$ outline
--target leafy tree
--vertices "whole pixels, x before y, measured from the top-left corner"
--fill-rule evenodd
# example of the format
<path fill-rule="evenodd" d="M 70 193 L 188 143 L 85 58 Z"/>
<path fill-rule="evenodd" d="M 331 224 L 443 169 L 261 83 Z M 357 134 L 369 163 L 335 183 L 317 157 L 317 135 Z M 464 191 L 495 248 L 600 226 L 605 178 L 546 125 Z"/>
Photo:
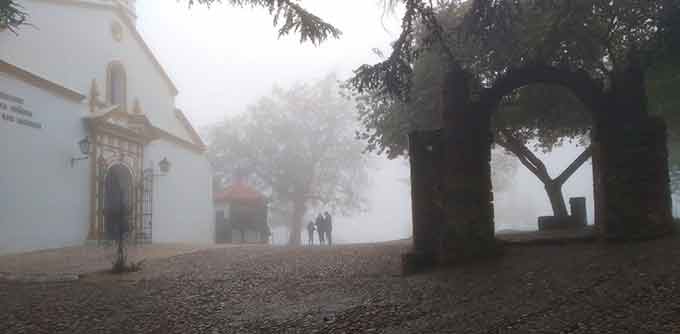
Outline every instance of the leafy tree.
<path fill-rule="evenodd" d="M 340 95 L 336 79 L 332 75 L 312 84 L 297 85 L 288 90 L 274 89 L 271 96 L 261 99 L 244 114 L 227 120 L 213 131 L 210 142 L 209 155 L 217 175 L 232 175 L 235 168 L 250 171 L 254 183 L 271 195 L 274 204 L 278 209 L 291 207 L 290 244 L 299 244 L 303 219 L 309 208 L 320 206 L 329 207 L 346 213 L 361 208 L 363 201 L 361 190 L 366 181 L 366 158 L 363 154 L 363 143 L 354 138 L 355 118 L 353 103 L 348 99 Z"/>
<path fill-rule="evenodd" d="M 583 153 L 558 176 L 554 178 L 549 175 L 546 166 L 531 150 L 530 145 L 547 152 L 567 141 L 574 141 L 585 146 L 591 123 L 590 116 L 585 107 L 577 98 L 561 87 L 545 85 L 532 85 L 518 90 L 509 96 L 505 97 L 501 106 L 494 116 L 492 128 L 495 134 L 496 143 L 512 154 L 544 184 L 547 194 L 556 216 L 564 216 L 568 214 L 562 192 L 562 187 L 566 180 L 590 157 L 591 151 L 588 147 Z M 376 91 L 361 95 L 360 118 L 365 128 L 359 136 L 369 142 L 368 149 L 393 157 L 407 153 L 407 132 L 417 129 L 442 128 L 443 124 L 440 113 L 441 105 L 441 88 L 447 68 L 447 59 L 436 49 L 426 50 L 415 60 L 408 99 L 400 100 Z M 443 11 L 439 16 L 439 21 L 446 25 L 455 25 L 460 23 L 468 6 L 455 6 L 453 11 Z M 458 45 L 457 52 L 463 55 L 468 45 L 454 41 L 449 42 L 451 46 Z M 501 184 L 496 174 L 493 181 L 494 187 Z"/>
<path fill-rule="evenodd" d="M 394 44 L 392 54 L 380 63 L 359 67 L 350 82 L 358 92 L 370 95 L 371 108 L 366 108 L 361 115 L 366 130 L 361 135 L 368 140 L 370 149 L 383 150 L 392 155 L 404 153 L 405 130 L 420 127 L 433 127 L 430 121 L 441 122 L 437 101 L 440 95 L 443 73 L 456 72 L 464 76 L 470 100 L 479 101 L 480 96 L 492 96 L 496 87 L 504 79 L 524 80 L 520 76 L 530 74 L 532 69 L 558 68 L 578 71 L 579 81 L 585 83 L 579 92 L 581 107 L 574 97 L 549 87 L 524 87 L 503 98 L 494 119 L 497 142 L 518 156 L 521 162 L 545 183 L 556 216 L 566 212 L 559 187 L 590 155 L 588 148 L 561 175 L 553 179 L 547 173 L 544 165 L 525 145 L 531 140 L 545 150 L 560 144 L 563 139 L 586 138 L 590 121 L 583 109 L 596 107 L 593 99 L 587 98 L 591 92 L 609 89 L 626 70 L 637 65 L 639 58 L 646 53 L 664 50 L 665 54 L 678 48 L 679 3 L 672 0 L 633 1 L 583 0 L 570 1 L 548 0 L 539 1 L 483 0 L 430 2 L 417 0 L 403 0 L 406 9 L 402 22 L 402 33 Z M 672 90 L 669 80 L 660 80 L 655 82 Z M 669 103 L 670 99 L 656 99 L 657 103 Z M 537 101 L 548 105 L 532 105 L 530 101 Z M 637 100 L 644 108 L 644 95 Z M 528 69 L 524 73 L 514 69 Z M 516 110 L 507 114 L 504 110 Z"/>
<path fill-rule="evenodd" d="M 387 59 L 375 65 L 364 65 L 357 70 L 352 82 L 359 90 L 375 91 L 403 99 L 408 99 L 414 64 L 426 50 L 432 50 L 444 57 L 451 67 L 461 69 L 470 74 L 477 86 L 472 89 L 473 94 L 484 88 L 490 87 L 510 69 L 526 65 L 539 64 L 585 70 L 596 80 L 607 80 L 616 72 L 626 68 L 629 64 L 629 56 L 636 51 L 647 49 L 658 37 L 660 21 L 672 2 L 667 0 L 634 1 L 582 0 L 571 1 L 551 0 L 533 1 L 493 0 L 447 1 L 403 0 L 406 9 L 402 22 L 402 33 L 393 46 L 393 51 Z"/>
<path fill-rule="evenodd" d="M 592 151 L 586 140 L 592 124 L 588 112 L 578 99 L 565 89 L 557 86 L 543 85 L 538 84 L 524 87 L 516 91 L 505 99 L 492 119 L 493 129 L 495 133 L 495 143 L 512 153 L 544 186 L 553 211 L 554 216 L 564 217 L 568 215 L 562 189 L 567 180 L 591 157 Z M 539 159 L 532 151 L 530 145 L 545 152 L 550 152 L 555 148 L 560 146 L 566 141 L 575 142 L 581 146 L 587 146 L 581 154 L 574 160 L 556 177 L 550 176 L 544 162 Z"/>

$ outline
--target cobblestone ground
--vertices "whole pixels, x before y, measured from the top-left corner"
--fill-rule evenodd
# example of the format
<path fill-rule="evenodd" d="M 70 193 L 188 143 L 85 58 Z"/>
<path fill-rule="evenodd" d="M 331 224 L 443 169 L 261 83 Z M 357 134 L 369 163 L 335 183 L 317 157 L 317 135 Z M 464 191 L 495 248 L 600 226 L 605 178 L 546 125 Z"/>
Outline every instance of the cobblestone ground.
<path fill-rule="evenodd" d="M 0 333 L 356 333 L 680 333 L 680 237 L 643 243 L 604 245 L 596 243 L 565 245 L 510 246 L 501 259 L 406 277 L 400 275 L 400 255 L 408 246 L 402 243 L 303 248 L 248 246 L 207 250 L 148 262 L 142 272 L 121 276 L 90 274 L 75 282 L 41 283 L 0 282 Z"/>

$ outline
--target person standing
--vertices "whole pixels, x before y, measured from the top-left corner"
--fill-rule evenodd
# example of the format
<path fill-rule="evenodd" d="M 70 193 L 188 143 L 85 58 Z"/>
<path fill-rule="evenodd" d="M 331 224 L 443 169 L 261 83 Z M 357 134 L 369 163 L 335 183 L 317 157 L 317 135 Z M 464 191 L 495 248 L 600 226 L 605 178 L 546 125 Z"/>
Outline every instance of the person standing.
<path fill-rule="evenodd" d="M 313 245 L 314 243 L 314 237 L 315 225 L 313 221 L 309 221 L 307 225 L 308 237 L 308 241 L 309 245 Z"/>
<path fill-rule="evenodd" d="M 317 215 L 315 223 L 319 238 L 319 245 L 323 245 L 325 241 L 324 235 L 325 233 L 324 218 L 321 213 Z"/>
<path fill-rule="evenodd" d="M 332 218 L 330 214 L 326 211 L 324 214 L 325 229 L 326 239 L 328 240 L 328 244 L 331 245 L 332 243 Z"/>

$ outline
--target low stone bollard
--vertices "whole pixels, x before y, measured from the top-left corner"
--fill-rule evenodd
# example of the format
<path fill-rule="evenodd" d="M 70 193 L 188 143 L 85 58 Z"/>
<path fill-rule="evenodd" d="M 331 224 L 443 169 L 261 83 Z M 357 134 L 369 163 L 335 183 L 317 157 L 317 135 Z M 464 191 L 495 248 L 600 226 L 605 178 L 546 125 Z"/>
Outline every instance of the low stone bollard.
<path fill-rule="evenodd" d="M 560 217 L 554 216 L 539 216 L 538 219 L 538 227 L 539 231 L 543 231 L 562 230 L 576 227 L 571 216 Z"/>
<path fill-rule="evenodd" d="M 569 199 L 571 215 L 573 222 L 576 226 L 583 227 L 587 225 L 586 197 L 573 197 Z"/>

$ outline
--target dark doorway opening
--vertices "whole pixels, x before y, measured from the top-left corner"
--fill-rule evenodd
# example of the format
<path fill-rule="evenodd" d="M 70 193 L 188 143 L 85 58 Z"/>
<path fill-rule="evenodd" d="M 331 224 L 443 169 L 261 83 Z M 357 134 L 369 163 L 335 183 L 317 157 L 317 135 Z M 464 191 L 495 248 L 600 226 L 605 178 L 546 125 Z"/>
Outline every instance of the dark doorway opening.
<path fill-rule="evenodd" d="M 132 176 L 130 171 L 125 165 L 117 164 L 110 167 L 105 178 L 104 199 L 104 238 L 107 240 L 117 240 L 123 235 L 129 232 L 130 225 L 130 220 L 132 216 L 132 196 L 133 192 L 132 185 Z"/>

